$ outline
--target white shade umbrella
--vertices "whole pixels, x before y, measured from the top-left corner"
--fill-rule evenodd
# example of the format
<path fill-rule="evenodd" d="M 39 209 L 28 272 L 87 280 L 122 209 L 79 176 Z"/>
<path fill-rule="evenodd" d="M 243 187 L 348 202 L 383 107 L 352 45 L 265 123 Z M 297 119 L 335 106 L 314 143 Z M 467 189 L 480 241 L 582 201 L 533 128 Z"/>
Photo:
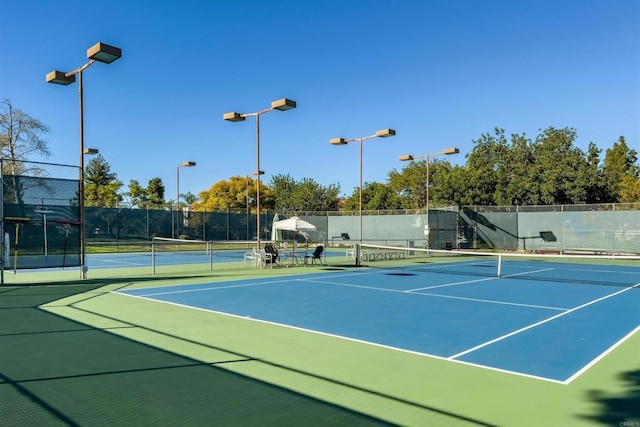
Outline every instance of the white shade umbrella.
<path fill-rule="evenodd" d="M 273 218 L 271 236 L 271 240 L 275 242 L 281 241 L 282 239 L 282 230 L 280 229 L 276 229 L 275 224 L 279 221 L 279 217 L 277 213 L 276 213 Z"/>
<path fill-rule="evenodd" d="M 274 221 L 273 226 L 273 230 L 281 230 L 292 231 L 296 233 L 300 232 L 300 233 L 304 235 L 306 240 L 306 232 L 316 230 L 316 227 L 312 224 L 296 216 L 287 219 L 278 221 Z M 294 250 L 295 248 L 295 240 L 294 238 Z"/>
<path fill-rule="evenodd" d="M 312 224 L 296 216 L 290 218 L 278 221 L 274 221 L 273 226 L 274 230 L 282 230 L 298 232 L 303 231 L 313 231 L 317 228 Z"/>

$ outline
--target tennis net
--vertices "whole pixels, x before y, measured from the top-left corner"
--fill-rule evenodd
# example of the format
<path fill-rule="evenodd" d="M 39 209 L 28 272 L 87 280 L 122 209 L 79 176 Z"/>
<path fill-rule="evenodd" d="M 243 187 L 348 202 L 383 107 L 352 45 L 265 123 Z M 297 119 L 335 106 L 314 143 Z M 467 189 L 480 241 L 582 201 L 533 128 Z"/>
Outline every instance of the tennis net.
<path fill-rule="evenodd" d="M 220 241 L 211 241 L 212 247 L 214 252 L 214 256 L 222 260 L 229 261 L 242 261 L 244 253 L 252 251 L 252 249 L 256 247 L 257 241 L 229 240 L 222 240 Z"/>
<path fill-rule="evenodd" d="M 580 255 L 503 253 L 428 249 L 362 244 L 357 246 L 357 260 L 360 265 L 376 268 L 385 268 L 398 272 L 395 274 L 409 274 L 413 272 L 438 273 L 457 275 L 469 275 L 534 280 L 633 287 L 640 287 L 640 256 L 628 255 Z"/>
<path fill-rule="evenodd" d="M 201 253 L 206 256 L 211 252 L 212 248 L 211 242 L 154 237 L 151 241 L 88 241 L 86 245 L 88 253 L 151 253 L 153 252 L 171 254 L 177 254 L 189 252 Z"/>
<path fill-rule="evenodd" d="M 196 254 L 200 254 L 208 256 L 212 250 L 212 244 L 210 241 L 196 240 L 188 240 L 171 238 L 155 237 L 154 236 L 153 241 L 154 251 L 161 253 L 171 253 L 178 254 L 187 252 Z"/>
<path fill-rule="evenodd" d="M 92 268 L 98 269 L 105 268 L 121 268 L 150 266 L 155 275 L 156 266 L 170 268 L 174 268 L 181 265 L 186 265 L 208 264 L 210 271 L 213 267 L 213 254 L 211 242 L 154 237 L 151 241 L 91 241 L 86 243 L 86 253 L 91 257 L 88 262 Z"/>
<path fill-rule="evenodd" d="M 156 262 L 160 265 L 201 264 L 205 263 L 212 264 L 214 257 L 217 262 L 243 262 L 245 253 L 249 252 L 256 247 L 256 241 L 211 241 L 178 239 L 165 237 L 153 237 L 150 241 L 87 241 L 87 253 L 94 255 L 123 254 L 130 254 L 140 261 L 145 257 L 151 257 L 149 264 Z M 115 268 L 115 263 L 111 262 L 111 267 Z"/>

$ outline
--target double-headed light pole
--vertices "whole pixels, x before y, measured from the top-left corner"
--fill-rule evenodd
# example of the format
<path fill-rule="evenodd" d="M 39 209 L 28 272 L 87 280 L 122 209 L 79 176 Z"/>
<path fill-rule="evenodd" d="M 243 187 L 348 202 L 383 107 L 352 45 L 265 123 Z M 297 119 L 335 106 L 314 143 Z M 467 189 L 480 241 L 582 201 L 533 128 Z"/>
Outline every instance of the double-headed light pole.
<path fill-rule="evenodd" d="M 81 278 L 86 279 L 85 234 L 85 218 L 84 195 L 84 155 L 89 154 L 96 154 L 98 150 L 90 148 L 84 149 L 84 128 L 83 105 L 83 71 L 97 61 L 108 65 L 121 57 L 121 49 L 102 43 L 98 43 L 87 50 L 87 57 L 89 61 L 77 69 L 71 72 L 53 71 L 46 75 L 46 82 L 63 85 L 68 85 L 75 82 L 75 76 L 79 75 L 79 125 L 80 129 L 79 188 L 79 226 L 81 273 Z"/>
<path fill-rule="evenodd" d="M 179 219 L 180 205 L 180 168 L 185 167 L 196 167 L 196 162 L 190 161 L 186 161 L 177 166 L 176 177 L 176 227 L 175 229 L 176 233 L 175 237 L 179 239 L 179 223 L 180 217 Z"/>
<path fill-rule="evenodd" d="M 296 102 L 285 98 L 284 98 L 271 102 L 271 107 L 257 112 L 243 114 L 235 112 L 231 112 L 223 114 L 223 119 L 228 121 L 235 122 L 244 121 L 247 117 L 256 116 L 256 153 L 257 165 L 256 200 L 257 210 L 256 214 L 257 218 L 257 248 L 260 249 L 260 173 L 261 169 L 260 160 L 260 115 L 276 110 L 285 111 L 296 108 Z"/>
<path fill-rule="evenodd" d="M 359 142 L 360 146 L 360 173 L 359 196 L 359 237 L 359 243 L 362 244 L 363 240 L 362 202 L 363 186 L 363 142 L 366 140 L 378 137 L 383 138 L 390 137 L 396 135 L 396 131 L 392 129 L 383 129 L 376 132 L 375 134 L 363 137 L 350 139 L 340 138 L 334 138 L 329 140 L 332 145 L 345 145 L 351 142 Z"/>
<path fill-rule="evenodd" d="M 416 159 L 426 159 L 426 220 L 425 225 L 424 232 L 426 239 L 426 244 L 427 250 L 430 246 L 430 242 L 429 240 L 430 236 L 429 213 L 429 172 L 430 158 L 435 157 L 441 155 L 450 155 L 459 153 L 459 149 L 454 147 L 450 148 L 447 148 L 437 153 L 422 155 L 401 155 L 398 159 L 402 161 L 412 161 Z"/>

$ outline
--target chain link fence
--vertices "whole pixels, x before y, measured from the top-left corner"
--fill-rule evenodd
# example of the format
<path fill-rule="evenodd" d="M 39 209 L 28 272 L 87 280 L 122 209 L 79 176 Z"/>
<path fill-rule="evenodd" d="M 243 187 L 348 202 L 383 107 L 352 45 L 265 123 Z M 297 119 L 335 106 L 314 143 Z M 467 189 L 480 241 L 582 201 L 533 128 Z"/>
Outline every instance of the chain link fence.
<path fill-rule="evenodd" d="M 429 247 L 435 249 L 454 249 L 547 252 L 640 253 L 640 203 L 625 204 L 518 206 L 441 206 L 434 204 L 427 214 L 424 209 L 364 211 L 361 218 L 358 212 L 281 212 L 263 211 L 260 215 L 260 241 L 272 241 L 272 225 L 275 220 L 298 216 L 314 225 L 317 229 L 303 236 L 287 232 L 282 238 L 326 245 L 330 247 L 351 247 L 361 236 L 364 243 L 411 247 Z M 79 167 L 46 163 L 3 160 L 2 165 L 2 206 L 0 230 L 1 257 L 3 280 L 5 272 L 53 267 L 67 271 L 80 266 Z M 256 213 L 246 209 L 228 209 L 213 211 L 193 211 L 186 207 L 156 206 L 141 208 L 121 204 L 113 207 L 85 206 L 85 234 L 89 255 L 99 248 L 125 247 L 132 242 L 149 242 L 158 237 L 217 242 L 257 241 Z"/>
<path fill-rule="evenodd" d="M 0 233 L 2 274 L 6 270 L 30 269 L 49 267 L 69 267 L 80 266 L 80 245 L 79 232 L 80 228 L 78 198 L 79 168 L 65 165 L 0 159 L 0 166 L 2 173 L 2 199 Z"/>

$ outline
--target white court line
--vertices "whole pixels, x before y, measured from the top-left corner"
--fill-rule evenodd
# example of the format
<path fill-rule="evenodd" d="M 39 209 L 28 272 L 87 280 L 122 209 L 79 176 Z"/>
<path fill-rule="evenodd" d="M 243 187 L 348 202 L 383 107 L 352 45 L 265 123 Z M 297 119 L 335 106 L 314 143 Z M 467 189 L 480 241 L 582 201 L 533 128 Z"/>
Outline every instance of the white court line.
<path fill-rule="evenodd" d="M 387 345 L 345 336 L 315 330 L 272 321 L 265 320 L 214 310 L 192 306 L 184 304 L 160 300 L 129 294 L 122 294 L 123 296 L 137 298 L 154 302 L 200 311 L 222 315 L 254 322 L 268 324 L 311 333 L 345 340 L 349 341 L 402 352 L 459 364 L 518 376 L 560 384 L 564 384 L 563 381 L 505 369 L 458 360 L 454 360 L 441 356 Z"/>
<path fill-rule="evenodd" d="M 508 278 L 537 273 L 548 271 L 552 271 L 555 269 L 553 268 L 547 268 L 545 269 L 534 270 L 528 271 L 501 276 L 503 278 Z"/>
<path fill-rule="evenodd" d="M 247 287 L 291 282 L 300 281 L 305 281 L 296 275 L 285 279 L 284 276 L 280 278 L 275 277 L 270 279 L 270 281 L 252 282 L 250 283 L 234 284 L 226 286 L 215 286 L 190 289 L 180 289 L 172 291 L 154 292 L 146 294 L 141 294 L 138 296 L 152 296 L 174 294 L 204 291 L 222 289 Z M 180 286 L 196 286 L 201 285 L 196 283 L 188 283 L 190 284 L 174 285 L 170 285 L 171 287 Z M 351 274 L 346 275 L 351 276 L 361 275 L 367 273 L 355 273 Z M 148 290 L 159 289 L 156 287 L 152 288 L 148 288 Z M 132 295 L 125 292 L 122 294 Z M 251 279 L 240 279 L 244 281 Z M 221 283 L 220 281 L 215 283 Z M 119 291 L 114 293 L 120 293 Z"/>
<path fill-rule="evenodd" d="M 148 293 L 137 295 L 133 295 L 125 291 L 125 292 L 116 291 L 115 293 L 120 293 L 129 296 L 135 296 L 146 297 L 164 295 L 198 292 L 214 290 L 234 288 L 239 288 L 246 287 L 267 285 L 272 284 L 279 284 L 285 282 L 292 282 L 297 280 L 295 279 L 290 279 L 288 280 L 283 280 L 247 283 L 230 285 L 226 286 L 220 286 L 204 287 L 192 289 L 181 289 L 173 291 L 169 291 Z M 177 285 L 180 286 L 196 286 L 199 284 L 186 284 L 184 285 Z M 223 283 L 222 281 L 217 283 Z"/>
<path fill-rule="evenodd" d="M 568 309 L 562 307 L 546 306 L 537 305 L 494 300 L 478 299 L 476 298 L 462 297 L 447 295 L 431 293 L 413 293 L 411 294 L 430 296 L 441 298 L 462 300 L 469 301 L 485 303 L 503 305 L 531 308 L 551 310 L 560 311 L 564 311 Z"/>
<path fill-rule="evenodd" d="M 609 348 L 579 370 L 566 380 L 564 382 L 565 384 L 569 384 L 581 375 L 606 356 L 640 330 L 640 325 L 630 332 Z"/>
<path fill-rule="evenodd" d="M 466 281 L 450 283 L 448 284 L 437 285 L 420 288 L 417 288 L 403 291 L 409 293 L 413 292 L 438 288 L 454 286 L 485 281 L 487 281 L 499 279 L 499 277 L 488 277 L 490 278 L 486 278 Z"/>
<path fill-rule="evenodd" d="M 558 264 L 564 268 L 550 267 L 551 271 L 557 269 L 564 272 L 578 272 L 583 273 L 587 272 L 591 273 L 600 274 L 606 273 L 615 274 L 637 276 L 639 271 L 623 270 L 618 269 L 610 270 L 606 269 L 586 268 L 566 268 L 566 265 Z M 520 265 L 515 264 L 509 264 L 508 267 L 514 269 L 524 269 L 530 267 L 521 263 Z M 632 266 L 620 266 L 625 267 L 638 268 Z M 577 265 L 575 264 L 568 264 L 571 265 Z"/>
<path fill-rule="evenodd" d="M 640 330 L 640 326 L 619 341 L 575 374 L 566 380 L 560 380 L 489 366 L 451 358 L 457 356 L 447 357 L 405 349 L 329 333 L 294 326 L 275 322 L 252 318 L 245 316 L 239 315 L 172 302 L 158 300 L 141 296 L 118 292 L 114 293 L 129 297 L 144 299 L 151 301 L 207 312 L 263 323 L 276 325 L 284 327 L 347 340 L 399 351 L 464 365 L 543 381 L 564 385 L 566 385 L 573 381 L 599 360 L 603 358 L 630 337 Z M 632 288 L 628 288 L 612 294 L 611 294 L 570 310 L 574 311 L 586 306 L 621 293 Z M 367 287 L 355 285 L 348 285 L 328 282 L 327 284 L 333 285 L 359 287 L 377 290 L 406 293 L 403 291 Z M 532 327 L 545 322 L 569 313 L 569 311 L 531 326 Z M 311 280 L 297 278 L 291 281 L 298 281 L 316 283 Z M 640 287 L 640 282 L 632 287 L 636 288 Z M 278 282 L 264 282 L 264 284 L 280 283 Z M 364 273 L 348 274 L 351 275 L 360 275 Z M 418 295 L 430 295 L 426 294 L 418 293 Z M 439 296 L 435 294 L 432 296 Z"/>
<path fill-rule="evenodd" d="M 514 306 L 561 311 L 567 310 L 567 308 L 548 306 L 543 306 L 495 300 L 491 300 L 447 295 L 432 293 L 410 292 L 400 290 L 384 288 L 380 288 L 361 285 L 346 284 L 340 283 L 308 279 L 298 279 L 299 281 L 337 286 L 359 288 L 371 290 L 398 293 L 412 295 L 428 296 L 441 298 L 477 302 L 492 304 Z"/>
<path fill-rule="evenodd" d="M 564 312 L 543 320 L 527 326 L 484 343 L 449 357 L 449 359 L 455 359 L 467 354 L 495 343 L 520 333 L 556 319 L 596 303 L 620 294 L 628 291 L 640 285 L 640 283 L 631 287 L 622 289 L 622 290 L 604 296 L 581 305 L 568 310 Z"/>
<path fill-rule="evenodd" d="M 94 257 L 90 258 L 91 262 L 98 262 L 108 264 L 114 264 L 121 265 L 121 264 L 137 266 L 150 266 L 150 263 L 148 262 L 143 263 L 139 262 L 129 262 L 121 260 L 112 260 L 101 258 L 92 258 Z M 99 269 L 101 267 L 92 267 L 95 269 Z"/>
<path fill-rule="evenodd" d="M 359 285 L 348 284 L 303 278 L 295 277 L 294 278 L 283 280 L 276 280 L 238 284 L 223 286 L 218 286 L 202 287 L 191 289 L 179 289 L 170 291 L 154 292 L 136 295 L 142 297 L 150 297 L 175 294 L 186 293 L 201 292 L 205 291 L 237 288 L 257 286 L 294 282 L 301 282 L 323 284 L 330 285 L 365 289 L 379 291 L 408 294 L 412 294 L 442 298 L 502 305 L 514 306 L 552 310 L 563 311 L 568 309 L 562 307 L 544 306 L 503 301 L 454 296 L 433 293 L 409 292 L 404 290 L 400 290 Z M 356 273 L 349 276 L 360 275 L 364 273 Z M 123 291 L 122 294 L 132 295 Z M 183 285 L 185 286 L 196 285 L 196 284 Z"/>
<path fill-rule="evenodd" d="M 497 270 L 497 265 L 496 261 L 482 260 L 475 260 L 471 261 L 462 261 L 446 262 L 431 264 L 427 264 L 422 268 L 410 268 L 409 271 L 429 272 L 434 271 L 439 272 L 457 268 L 461 266 L 474 266 L 483 265 L 486 267 L 496 268 Z M 398 268 L 389 268 L 389 270 L 406 271 L 406 269 Z M 465 274 L 469 273 L 461 273 L 455 270 L 450 273 L 456 275 Z"/>

